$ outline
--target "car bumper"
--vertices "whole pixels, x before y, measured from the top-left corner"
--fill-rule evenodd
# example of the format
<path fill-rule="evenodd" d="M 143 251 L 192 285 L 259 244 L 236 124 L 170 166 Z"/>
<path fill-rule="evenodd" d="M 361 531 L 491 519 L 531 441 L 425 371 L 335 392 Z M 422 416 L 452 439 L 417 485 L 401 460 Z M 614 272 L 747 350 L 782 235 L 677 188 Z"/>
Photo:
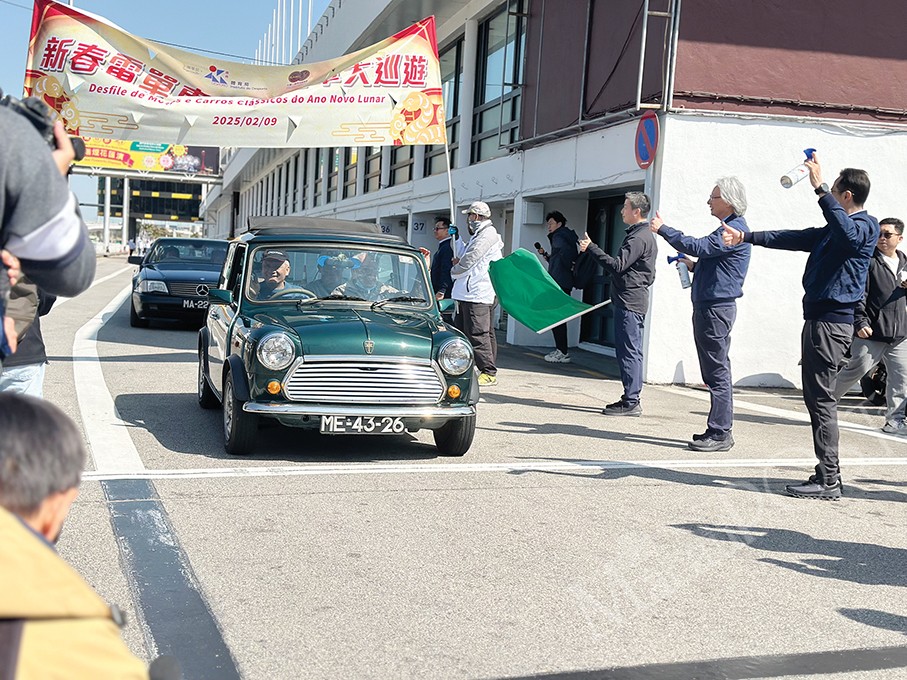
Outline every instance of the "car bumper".
<path fill-rule="evenodd" d="M 207 300 L 203 299 L 176 297 L 168 295 L 144 293 L 133 293 L 133 304 L 137 315 L 143 319 L 203 319 L 207 312 Z M 197 306 L 200 302 L 205 304 L 201 307 Z"/>
<path fill-rule="evenodd" d="M 245 412 L 268 416 L 315 416 L 330 415 L 375 416 L 447 420 L 476 415 L 476 407 L 467 405 L 447 406 L 419 406 L 411 407 L 391 405 L 387 406 L 375 405 L 335 405 L 245 402 L 242 407 Z"/>

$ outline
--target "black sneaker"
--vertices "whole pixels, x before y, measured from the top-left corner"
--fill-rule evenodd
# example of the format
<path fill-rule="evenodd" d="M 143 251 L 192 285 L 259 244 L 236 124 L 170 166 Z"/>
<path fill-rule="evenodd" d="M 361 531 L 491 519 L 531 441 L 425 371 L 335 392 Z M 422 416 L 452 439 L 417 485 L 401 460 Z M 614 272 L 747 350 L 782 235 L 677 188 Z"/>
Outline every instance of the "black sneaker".
<path fill-rule="evenodd" d="M 612 416 L 630 416 L 639 417 L 643 413 L 639 403 L 633 404 L 632 405 L 622 401 L 607 405 L 602 411 L 602 414 Z"/>
<path fill-rule="evenodd" d="M 789 495 L 799 498 L 827 500 L 840 500 L 842 493 L 842 483 L 840 477 L 833 483 L 829 485 L 823 483 L 820 479 L 815 476 L 811 476 L 806 482 L 795 485 L 787 485 L 786 490 Z"/>
<path fill-rule="evenodd" d="M 702 452 L 721 452 L 730 450 L 735 444 L 732 434 L 728 433 L 725 437 L 721 438 L 714 434 L 709 434 L 697 439 L 694 434 L 694 440 L 688 444 L 690 449 Z"/>

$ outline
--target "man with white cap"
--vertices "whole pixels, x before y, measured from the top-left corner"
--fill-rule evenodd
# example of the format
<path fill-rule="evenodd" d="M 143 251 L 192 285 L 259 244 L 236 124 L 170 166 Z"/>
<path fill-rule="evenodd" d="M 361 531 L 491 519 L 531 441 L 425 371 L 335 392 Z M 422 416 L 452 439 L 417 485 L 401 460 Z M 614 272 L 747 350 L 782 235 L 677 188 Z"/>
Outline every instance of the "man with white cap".
<path fill-rule="evenodd" d="M 477 201 L 461 212 L 467 216 L 470 238 L 461 256 L 453 259 L 451 274 L 453 281 L 452 297 L 457 303 L 455 323 L 465 334 L 473 346 L 476 364 L 480 372 L 478 380 L 480 386 L 486 387 L 498 384 L 496 362 L 497 346 L 493 322 L 493 311 L 497 301 L 489 274 L 489 263 L 502 258 L 503 242 L 493 225 L 489 206 L 485 202 Z"/>

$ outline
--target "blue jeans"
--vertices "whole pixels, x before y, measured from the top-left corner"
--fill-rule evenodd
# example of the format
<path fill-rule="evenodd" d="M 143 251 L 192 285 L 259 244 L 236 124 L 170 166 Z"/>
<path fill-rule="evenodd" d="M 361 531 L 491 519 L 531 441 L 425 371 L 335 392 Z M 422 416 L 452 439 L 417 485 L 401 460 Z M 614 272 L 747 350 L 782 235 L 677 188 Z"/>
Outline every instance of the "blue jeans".
<path fill-rule="evenodd" d="M 39 398 L 43 398 L 43 386 L 46 362 L 10 367 L 4 367 L 0 376 L 0 391 L 25 394 Z"/>
<path fill-rule="evenodd" d="M 624 393 L 620 399 L 629 406 L 638 405 L 643 382 L 642 377 L 643 354 L 642 349 L 642 339 L 645 319 L 645 315 L 634 312 L 614 304 L 614 323 L 615 347 Z"/>

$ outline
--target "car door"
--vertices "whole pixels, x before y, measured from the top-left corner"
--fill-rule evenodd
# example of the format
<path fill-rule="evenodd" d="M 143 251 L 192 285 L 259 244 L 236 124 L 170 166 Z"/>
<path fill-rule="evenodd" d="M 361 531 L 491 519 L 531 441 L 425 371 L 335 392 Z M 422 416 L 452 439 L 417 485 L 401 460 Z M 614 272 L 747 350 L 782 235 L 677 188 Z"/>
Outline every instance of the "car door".
<path fill-rule="evenodd" d="M 219 394 L 222 388 L 221 379 L 224 364 L 229 354 L 229 337 L 230 329 L 238 311 L 241 295 L 246 249 L 245 244 L 232 244 L 231 250 L 228 254 L 224 269 L 218 284 L 218 288 L 233 292 L 233 300 L 231 304 L 211 304 L 208 315 L 208 354 L 209 376 L 214 388 Z"/>

